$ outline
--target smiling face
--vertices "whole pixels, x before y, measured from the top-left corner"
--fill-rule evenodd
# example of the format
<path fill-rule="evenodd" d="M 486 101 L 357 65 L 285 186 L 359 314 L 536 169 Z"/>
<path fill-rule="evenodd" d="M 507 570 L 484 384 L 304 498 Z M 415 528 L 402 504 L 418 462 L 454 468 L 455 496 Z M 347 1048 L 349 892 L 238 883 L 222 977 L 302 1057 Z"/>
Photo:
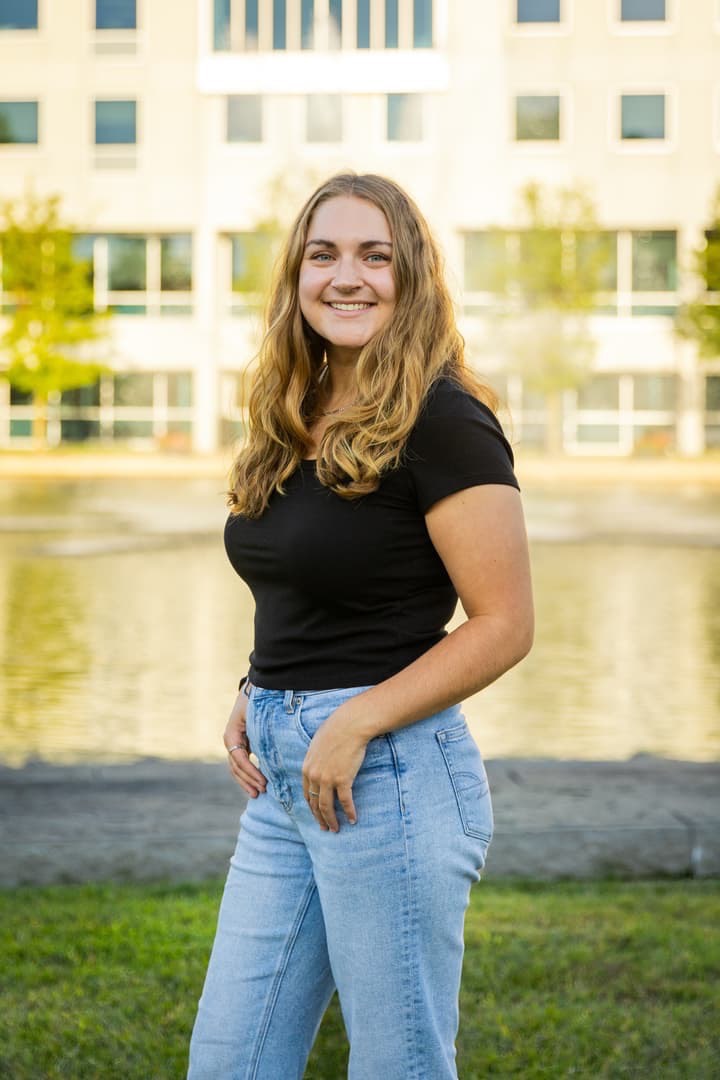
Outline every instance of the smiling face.
<path fill-rule="evenodd" d="M 355 359 L 362 348 L 390 319 L 395 308 L 396 290 L 392 267 L 392 238 L 386 217 L 379 208 L 367 200 L 353 196 L 336 196 L 320 204 L 310 222 L 299 277 L 299 302 L 303 316 L 314 331 L 326 341 L 328 358 Z"/>

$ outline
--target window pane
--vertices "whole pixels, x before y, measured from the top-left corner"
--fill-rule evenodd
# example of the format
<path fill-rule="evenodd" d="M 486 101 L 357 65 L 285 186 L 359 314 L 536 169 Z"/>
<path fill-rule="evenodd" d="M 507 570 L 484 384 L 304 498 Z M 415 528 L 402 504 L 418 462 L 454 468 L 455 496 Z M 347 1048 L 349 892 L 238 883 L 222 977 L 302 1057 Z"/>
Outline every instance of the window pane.
<path fill-rule="evenodd" d="M 213 37 L 213 48 L 217 51 L 231 50 L 231 23 L 230 14 L 231 0 L 214 0 Z"/>
<path fill-rule="evenodd" d="M 507 273 L 507 246 L 505 233 L 498 230 L 466 233 L 464 249 L 464 272 L 465 290 L 470 291 L 500 292 Z"/>
<path fill-rule="evenodd" d="M 365 49 L 370 47 L 370 0 L 357 0 L 357 28 L 356 47 L 359 49 Z"/>
<path fill-rule="evenodd" d="M 0 101 L 0 144 L 38 144 L 38 103 L 34 101 Z"/>
<path fill-rule="evenodd" d="M 99 381 L 89 385 L 61 391 L 61 404 L 67 406 L 81 407 L 86 406 L 99 406 L 100 402 L 100 386 Z"/>
<path fill-rule="evenodd" d="M 338 142 L 342 140 L 342 100 L 340 95 L 318 95 L 307 96 L 307 123 L 306 138 L 308 142 Z"/>
<path fill-rule="evenodd" d="M 287 23 L 286 0 L 273 0 L 273 49 L 278 50 L 286 50 L 287 44 L 286 27 Z"/>
<path fill-rule="evenodd" d="M 232 95 L 227 98 L 227 142 L 262 142 L 262 97 L 258 95 Z"/>
<path fill-rule="evenodd" d="M 245 50 L 252 51 L 258 49 L 259 29 L 258 0 L 245 0 Z"/>
<path fill-rule="evenodd" d="M 580 443 L 617 443 L 619 440 L 619 428 L 615 425 L 601 425 L 579 424 L 577 428 L 577 441 Z"/>
<path fill-rule="evenodd" d="M 595 233 L 576 233 L 576 256 L 578 271 L 600 291 L 615 291 L 617 287 L 617 233 L 604 231 Z"/>
<path fill-rule="evenodd" d="M 329 0 L 329 18 L 330 22 L 329 29 L 329 46 L 332 50 L 341 48 L 342 34 L 342 0 Z"/>
<path fill-rule="evenodd" d="M 623 95 L 621 101 L 621 135 L 623 139 L 665 139 L 665 95 Z"/>
<path fill-rule="evenodd" d="M 705 407 L 707 411 L 720 411 L 720 375 L 710 375 L 706 377 L 705 390 Z"/>
<path fill-rule="evenodd" d="M 165 291 L 180 291 L 192 289 L 192 238 L 190 234 L 177 234 L 161 238 L 161 289 Z"/>
<path fill-rule="evenodd" d="M 705 235 L 706 247 L 702 254 L 702 266 L 708 292 L 720 292 L 720 230 L 706 230 Z"/>
<path fill-rule="evenodd" d="M 621 7 L 621 20 L 626 21 L 664 21 L 666 17 L 666 5 L 665 0 L 622 0 Z"/>
<path fill-rule="evenodd" d="M 632 234 L 633 255 L 632 285 L 635 292 L 673 291 L 677 288 L 676 265 L 676 233 L 672 231 L 636 232 Z"/>
<path fill-rule="evenodd" d="M 674 375 L 665 375 L 647 374 L 647 375 L 634 375 L 634 408 L 645 410 L 671 410 L 675 408 L 676 402 L 676 380 Z"/>
<path fill-rule="evenodd" d="M 152 437 L 153 433 L 153 425 L 151 420 L 115 420 L 113 424 L 113 435 L 117 438 Z"/>
<path fill-rule="evenodd" d="M 79 442 L 87 439 L 99 437 L 99 421 L 78 418 L 66 419 L 61 418 L 60 424 L 61 434 L 61 441 L 68 441 Z"/>
<path fill-rule="evenodd" d="M 619 409 L 619 379 L 617 375 L 596 375 L 578 388 L 578 409 Z"/>
<path fill-rule="evenodd" d="M 71 251 L 74 259 L 78 262 L 82 264 L 85 271 L 85 278 L 88 284 L 92 286 L 94 279 L 94 236 L 90 234 L 77 234 L 72 237 L 71 244 Z"/>
<path fill-rule="evenodd" d="M 517 0 L 517 23 L 560 22 L 560 0 Z"/>
<path fill-rule="evenodd" d="M 136 372 L 134 373 L 121 373 L 114 376 L 114 405 L 119 406 L 138 406 L 147 407 L 153 405 L 153 372 Z"/>
<path fill-rule="evenodd" d="M 171 407 L 191 407 L 193 403 L 193 377 L 191 372 L 172 372 L 167 375 L 168 385 L 168 405 Z"/>
<path fill-rule="evenodd" d="M 108 288 L 113 291 L 146 290 L 146 241 L 145 237 L 113 235 L 108 237 Z"/>
<path fill-rule="evenodd" d="M 516 101 L 516 137 L 517 141 L 528 140 L 559 140 L 559 112 L 560 104 L 558 96 L 517 96 Z"/>
<path fill-rule="evenodd" d="M 399 23 L 398 0 L 386 0 L 385 9 L 385 48 L 397 48 L 399 45 Z"/>
<path fill-rule="evenodd" d="M 97 29 L 136 29 L 136 0 L 96 0 L 96 19 L 95 24 Z"/>
<path fill-rule="evenodd" d="M 423 136 L 422 129 L 422 95 L 416 94 L 389 94 L 387 98 L 387 141 L 421 141 Z"/>
<path fill-rule="evenodd" d="M 136 102 L 132 100 L 120 100 L 116 101 L 95 101 L 95 141 L 96 145 L 119 144 L 136 144 Z"/>
<path fill-rule="evenodd" d="M 37 0 L 0 0 L 0 29 L 38 29 Z"/>
<path fill-rule="evenodd" d="M 314 49 L 314 0 L 301 0 L 301 49 Z"/>
<path fill-rule="evenodd" d="M 232 236 L 232 291 L 241 293 L 246 292 L 255 293 L 262 292 L 268 284 L 272 262 L 272 241 L 270 235 L 263 233 L 242 233 Z"/>
<path fill-rule="evenodd" d="M 432 47 L 432 0 L 414 0 L 413 46 L 416 48 L 428 48 Z"/>

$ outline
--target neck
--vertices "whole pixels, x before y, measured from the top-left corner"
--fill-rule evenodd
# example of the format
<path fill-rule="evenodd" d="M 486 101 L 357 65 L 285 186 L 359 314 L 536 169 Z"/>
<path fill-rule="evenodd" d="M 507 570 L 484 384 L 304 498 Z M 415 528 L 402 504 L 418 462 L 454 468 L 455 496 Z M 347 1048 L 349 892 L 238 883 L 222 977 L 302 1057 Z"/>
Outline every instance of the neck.
<path fill-rule="evenodd" d="M 334 403 L 341 404 L 352 399 L 356 391 L 356 366 L 358 353 L 356 349 L 350 354 L 339 357 L 336 353 L 332 355 L 327 354 L 327 370 L 323 379 L 324 393 L 324 408 L 332 408 Z"/>

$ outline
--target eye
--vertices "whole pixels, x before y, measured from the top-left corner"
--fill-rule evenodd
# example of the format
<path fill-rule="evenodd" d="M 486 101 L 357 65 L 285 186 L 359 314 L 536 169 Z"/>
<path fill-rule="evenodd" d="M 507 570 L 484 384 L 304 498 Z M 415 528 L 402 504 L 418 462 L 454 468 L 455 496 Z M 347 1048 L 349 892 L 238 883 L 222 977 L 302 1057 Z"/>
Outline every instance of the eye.
<path fill-rule="evenodd" d="M 383 253 L 375 252 L 368 255 L 368 260 L 379 260 L 382 262 L 390 262 L 390 257 Z"/>
<path fill-rule="evenodd" d="M 332 258 L 330 254 L 326 252 L 317 252 L 311 256 L 311 261 L 321 261 Z"/>

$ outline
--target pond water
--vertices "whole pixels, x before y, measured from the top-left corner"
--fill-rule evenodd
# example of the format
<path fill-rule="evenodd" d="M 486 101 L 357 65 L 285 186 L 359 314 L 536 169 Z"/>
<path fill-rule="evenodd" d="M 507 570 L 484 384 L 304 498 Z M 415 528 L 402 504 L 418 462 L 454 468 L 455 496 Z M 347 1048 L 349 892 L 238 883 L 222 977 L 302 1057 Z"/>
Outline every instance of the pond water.
<path fill-rule="evenodd" d="M 223 756 L 221 735 L 252 645 L 252 599 L 227 560 L 221 539 L 226 509 L 220 480 L 4 480 L 0 492 L 0 761 L 18 766 L 33 757 L 56 762 L 108 762 L 145 757 L 218 759 Z M 640 752 L 697 760 L 720 759 L 720 500 L 716 492 L 695 488 L 664 493 L 601 487 L 576 492 L 535 487 L 523 492 L 532 553 L 537 615 L 536 645 L 525 662 L 466 703 L 465 712 L 484 755 L 622 759 Z"/>

